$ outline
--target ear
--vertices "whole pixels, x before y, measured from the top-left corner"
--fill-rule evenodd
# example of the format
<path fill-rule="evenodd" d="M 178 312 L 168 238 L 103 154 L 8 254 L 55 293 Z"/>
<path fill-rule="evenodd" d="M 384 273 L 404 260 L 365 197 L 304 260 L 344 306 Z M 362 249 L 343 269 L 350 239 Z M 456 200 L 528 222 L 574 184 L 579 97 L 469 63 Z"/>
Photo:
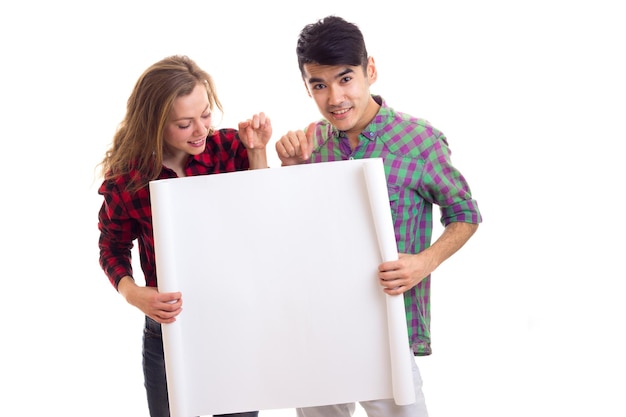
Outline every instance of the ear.
<path fill-rule="evenodd" d="M 377 79 L 377 71 L 375 62 L 374 58 L 370 56 L 369 58 L 368 56 L 367 73 L 367 77 L 370 85 L 374 83 Z"/>

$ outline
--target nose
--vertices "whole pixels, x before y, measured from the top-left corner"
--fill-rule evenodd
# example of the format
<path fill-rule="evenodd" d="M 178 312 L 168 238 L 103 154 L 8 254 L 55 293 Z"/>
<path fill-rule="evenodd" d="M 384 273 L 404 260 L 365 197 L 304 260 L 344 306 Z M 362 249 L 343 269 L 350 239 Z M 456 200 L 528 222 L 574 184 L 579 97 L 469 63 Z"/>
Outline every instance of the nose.
<path fill-rule="evenodd" d="M 196 131 L 198 135 L 208 135 L 209 129 L 202 121 L 197 121 L 195 125 Z"/>
<path fill-rule="evenodd" d="M 339 87 L 328 87 L 329 92 L 328 101 L 329 99 L 329 104 L 334 105 L 339 105 L 344 101 L 345 95 L 343 94 L 343 90 Z"/>

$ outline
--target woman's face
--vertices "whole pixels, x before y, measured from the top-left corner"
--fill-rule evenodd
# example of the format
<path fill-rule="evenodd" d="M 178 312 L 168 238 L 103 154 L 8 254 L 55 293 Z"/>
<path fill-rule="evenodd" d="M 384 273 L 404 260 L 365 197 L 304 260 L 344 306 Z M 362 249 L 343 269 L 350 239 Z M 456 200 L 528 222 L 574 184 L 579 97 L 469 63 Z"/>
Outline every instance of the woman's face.
<path fill-rule="evenodd" d="M 206 89 L 203 84 L 198 84 L 189 95 L 176 98 L 166 123 L 164 134 L 164 155 L 171 157 L 191 155 L 199 155 L 205 148 L 206 140 L 211 124 L 211 119 L 212 115 Z"/>

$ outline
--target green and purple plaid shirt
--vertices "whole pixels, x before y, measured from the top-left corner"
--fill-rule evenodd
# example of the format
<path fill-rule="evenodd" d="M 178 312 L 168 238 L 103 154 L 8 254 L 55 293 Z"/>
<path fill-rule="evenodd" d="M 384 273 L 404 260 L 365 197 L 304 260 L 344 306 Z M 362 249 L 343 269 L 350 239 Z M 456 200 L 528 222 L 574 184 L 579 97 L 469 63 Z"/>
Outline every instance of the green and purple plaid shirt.
<path fill-rule="evenodd" d="M 310 161 L 315 163 L 353 159 L 383 158 L 398 252 L 403 253 L 418 253 L 431 245 L 432 233 L 432 206 L 440 206 L 441 216 L 440 221 L 445 226 L 453 222 L 481 223 L 482 219 L 476 202 L 472 197 L 469 186 L 462 174 L 452 165 L 446 137 L 426 121 L 395 111 L 387 105 L 380 96 L 372 96 L 381 106 L 377 115 L 360 135 L 360 142 L 356 149 L 351 150 L 347 137 L 324 119 L 317 123 L 313 150 Z M 430 342 L 430 275 L 404 294 L 406 314 L 410 343 L 415 355 L 428 355 L 432 352 Z"/>

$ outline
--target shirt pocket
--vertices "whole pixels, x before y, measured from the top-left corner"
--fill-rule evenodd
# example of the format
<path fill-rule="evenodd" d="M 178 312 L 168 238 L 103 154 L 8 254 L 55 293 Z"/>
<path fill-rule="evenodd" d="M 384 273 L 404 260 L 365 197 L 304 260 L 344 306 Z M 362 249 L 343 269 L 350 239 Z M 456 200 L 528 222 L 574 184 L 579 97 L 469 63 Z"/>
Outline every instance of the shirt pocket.
<path fill-rule="evenodd" d="M 396 219 L 397 219 L 399 215 L 399 211 L 401 208 L 400 200 L 401 194 L 401 187 L 394 184 L 388 184 L 388 193 L 391 213 L 392 215 L 392 220 L 395 228 Z"/>

